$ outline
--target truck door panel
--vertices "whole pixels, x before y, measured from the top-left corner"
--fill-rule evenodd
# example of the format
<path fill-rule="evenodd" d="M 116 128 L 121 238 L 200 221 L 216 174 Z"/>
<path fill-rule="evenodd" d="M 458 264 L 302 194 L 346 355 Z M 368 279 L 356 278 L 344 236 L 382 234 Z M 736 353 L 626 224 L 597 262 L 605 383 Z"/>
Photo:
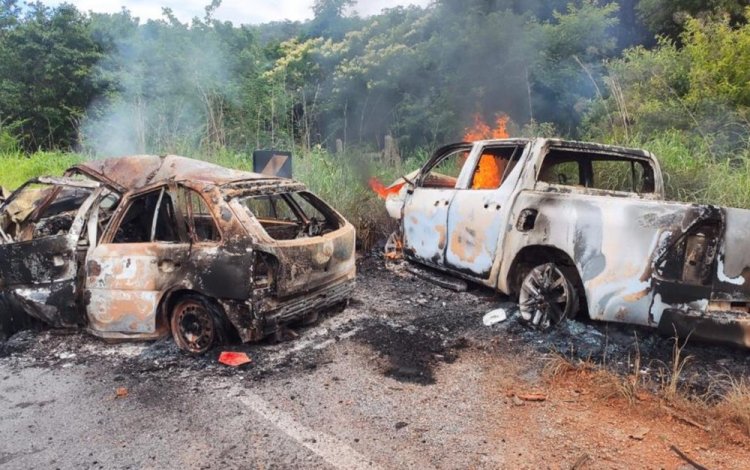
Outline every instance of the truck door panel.
<path fill-rule="evenodd" d="M 449 268 L 488 282 L 496 257 L 502 254 L 498 252 L 498 242 L 501 232 L 505 228 L 509 207 L 508 200 L 517 183 L 522 167 L 516 163 L 520 160 L 523 150 L 523 145 L 489 147 L 482 150 L 473 171 L 473 176 L 467 189 L 456 191 L 448 211 L 448 241 L 445 253 L 445 263 Z"/>
<path fill-rule="evenodd" d="M 449 149 L 446 153 L 433 157 L 433 162 L 427 164 L 416 182 L 416 186 L 410 189 L 411 194 L 407 195 L 403 211 L 403 235 L 405 255 L 431 264 L 444 265 L 447 240 L 448 214 L 451 203 L 465 174 L 471 166 L 469 151 L 472 146 L 466 145 Z"/>

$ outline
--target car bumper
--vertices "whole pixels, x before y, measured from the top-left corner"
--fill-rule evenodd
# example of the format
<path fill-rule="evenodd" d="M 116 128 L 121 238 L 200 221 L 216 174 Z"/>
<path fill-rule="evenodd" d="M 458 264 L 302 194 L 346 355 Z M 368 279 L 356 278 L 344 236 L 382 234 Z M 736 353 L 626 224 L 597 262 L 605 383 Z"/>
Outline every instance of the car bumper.
<path fill-rule="evenodd" d="M 742 312 L 730 311 L 711 311 L 707 312 L 687 311 L 676 309 L 667 309 L 663 313 L 658 326 L 660 332 L 667 335 L 675 335 L 675 333 L 680 337 L 688 337 L 704 341 L 733 344 L 750 348 L 750 314 Z"/>

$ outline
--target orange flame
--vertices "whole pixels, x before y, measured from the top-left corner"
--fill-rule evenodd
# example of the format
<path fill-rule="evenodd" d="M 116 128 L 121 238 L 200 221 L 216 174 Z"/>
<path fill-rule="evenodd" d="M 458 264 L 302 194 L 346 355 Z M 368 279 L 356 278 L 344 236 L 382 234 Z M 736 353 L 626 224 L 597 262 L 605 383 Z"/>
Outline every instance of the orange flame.
<path fill-rule="evenodd" d="M 499 187 L 501 182 L 501 178 L 505 167 L 505 161 L 490 155 L 486 154 L 481 156 L 480 160 L 472 181 L 472 189 L 495 189 Z"/>
<path fill-rule="evenodd" d="M 379 197 L 383 199 L 387 199 L 389 195 L 397 194 L 401 189 L 404 186 L 405 182 L 395 184 L 391 186 L 387 187 L 382 183 L 375 177 L 371 177 L 369 180 L 369 185 L 372 190 L 377 193 Z"/>
<path fill-rule="evenodd" d="M 493 129 L 484 121 L 481 115 L 478 113 L 474 115 L 474 124 L 472 128 L 467 128 L 463 140 L 471 142 L 472 141 L 488 139 L 497 139 L 508 138 L 507 125 L 510 118 L 504 114 L 498 114 L 496 120 L 496 127 Z"/>
<path fill-rule="evenodd" d="M 479 163 L 472 180 L 472 189 L 496 189 L 501 184 L 501 178 L 505 168 L 505 161 L 489 154 L 485 154 L 481 156 Z M 508 115 L 502 114 L 497 115 L 495 128 L 493 129 L 484 121 L 480 114 L 476 113 L 474 117 L 474 124 L 472 128 L 468 129 L 463 137 L 464 141 L 472 141 L 490 139 L 497 139 L 508 138 L 507 126 L 509 119 Z"/>

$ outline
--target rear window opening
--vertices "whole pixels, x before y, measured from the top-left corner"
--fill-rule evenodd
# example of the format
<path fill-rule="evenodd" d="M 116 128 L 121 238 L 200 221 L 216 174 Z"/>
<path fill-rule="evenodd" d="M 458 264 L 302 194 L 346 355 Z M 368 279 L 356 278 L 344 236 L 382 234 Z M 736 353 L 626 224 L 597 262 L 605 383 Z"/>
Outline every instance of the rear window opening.
<path fill-rule="evenodd" d="M 655 191 L 654 171 L 648 161 L 631 157 L 593 152 L 553 148 L 549 150 L 539 172 L 538 181 L 556 185 L 580 187 L 609 191 L 642 194 L 649 194 Z"/>
<path fill-rule="evenodd" d="M 243 197 L 238 198 L 250 215 L 256 218 L 269 236 L 277 240 L 288 240 L 321 236 L 339 229 L 343 224 L 339 217 L 319 199 L 310 193 L 306 192 L 295 192 L 291 193 Z"/>

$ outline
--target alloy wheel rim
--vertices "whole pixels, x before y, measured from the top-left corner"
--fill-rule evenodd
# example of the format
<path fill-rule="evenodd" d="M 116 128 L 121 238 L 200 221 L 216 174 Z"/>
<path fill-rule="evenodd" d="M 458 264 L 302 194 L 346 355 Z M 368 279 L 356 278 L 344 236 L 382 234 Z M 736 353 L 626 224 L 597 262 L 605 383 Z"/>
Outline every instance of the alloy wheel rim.
<path fill-rule="evenodd" d="M 552 263 L 548 263 L 536 267 L 527 274 L 523 281 L 519 297 L 519 308 L 523 320 L 540 329 L 545 329 L 564 320 L 569 313 L 571 296 L 571 286 L 560 269 Z"/>

